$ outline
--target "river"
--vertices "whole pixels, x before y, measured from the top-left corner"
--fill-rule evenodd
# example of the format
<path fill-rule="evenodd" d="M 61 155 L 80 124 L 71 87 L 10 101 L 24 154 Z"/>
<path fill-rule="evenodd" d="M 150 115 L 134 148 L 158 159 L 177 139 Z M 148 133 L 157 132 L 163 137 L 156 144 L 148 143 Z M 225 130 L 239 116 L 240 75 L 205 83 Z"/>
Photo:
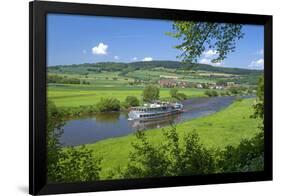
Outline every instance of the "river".
<path fill-rule="evenodd" d="M 164 127 L 171 124 L 171 123 L 176 124 L 180 122 L 185 121 L 204 116 L 214 113 L 230 105 L 234 101 L 236 97 L 230 96 L 225 97 L 196 98 L 186 100 L 182 102 L 184 106 L 184 112 L 173 116 L 156 121 L 149 122 L 127 121 L 128 117 L 126 112 L 112 112 L 95 114 L 91 116 L 66 121 L 63 127 L 63 133 L 59 141 L 65 146 L 74 146 L 84 144 L 92 143 L 109 138 L 124 136 L 134 132 L 137 130 L 147 130 L 147 129 Z"/>

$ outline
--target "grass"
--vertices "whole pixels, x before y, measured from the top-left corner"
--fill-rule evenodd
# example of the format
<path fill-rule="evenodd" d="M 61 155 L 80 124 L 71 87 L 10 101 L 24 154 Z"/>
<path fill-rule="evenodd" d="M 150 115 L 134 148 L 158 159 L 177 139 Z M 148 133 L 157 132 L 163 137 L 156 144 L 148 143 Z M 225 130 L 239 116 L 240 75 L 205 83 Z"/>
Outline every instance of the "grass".
<path fill-rule="evenodd" d="M 181 123 L 176 126 L 181 140 L 187 132 L 195 130 L 199 135 L 203 144 L 213 148 L 222 147 L 229 145 L 238 145 L 242 138 L 251 138 L 259 131 L 257 127 L 261 123 L 259 120 L 250 118 L 250 116 L 253 112 L 252 105 L 254 99 L 246 99 L 234 102 L 232 105 L 218 112 L 208 116 L 199 118 Z M 94 153 L 99 156 L 103 157 L 102 164 L 101 178 L 105 179 L 109 172 L 116 167 L 125 167 L 128 161 L 129 152 L 133 150 L 131 144 L 136 139 L 133 133 L 127 136 L 107 139 L 93 144 L 87 144 L 86 147 L 94 150 Z M 160 144 L 163 138 L 161 129 L 153 129 L 151 130 L 147 130 L 146 133 L 150 141 L 154 143 L 155 145 Z"/>
<path fill-rule="evenodd" d="M 77 107 L 82 106 L 93 105 L 100 101 L 101 97 L 112 97 L 118 99 L 123 102 L 128 95 L 132 95 L 137 96 L 141 101 L 141 95 L 143 91 L 142 87 L 137 88 L 135 87 L 113 87 L 115 88 L 109 87 L 89 85 L 58 85 L 54 86 L 48 86 L 48 99 L 51 99 L 55 103 L 57 107 Z M 204 97 L 204 89 L 197 89 L 189 88 L 187 89 L 179 89 L 179 92 L 185 93 L 188 98 L 197 97 Z M 169 90 L 171 89 L 163 88 L 160 91 L 160 97 L 162 98 L 166 97 L 170 97 Z"/>

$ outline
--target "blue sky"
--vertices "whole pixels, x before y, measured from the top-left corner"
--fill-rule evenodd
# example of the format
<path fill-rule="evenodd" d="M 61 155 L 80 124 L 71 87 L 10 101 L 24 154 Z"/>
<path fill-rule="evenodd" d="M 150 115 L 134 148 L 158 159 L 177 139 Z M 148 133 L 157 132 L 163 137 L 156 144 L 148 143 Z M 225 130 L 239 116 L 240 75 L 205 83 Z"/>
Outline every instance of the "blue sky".
<path fill-rule="evenodd" d="M 177 39 L 165 35 L 165 32 L 172 32 L 172 21 L 162 20 L 141 19 L 109 17 L 69 15 L 61 14 L 48 14 L 47 19 L 47 66 L 100 62 L 108 61 L 125 62 L 159 60 L 180 60 L 175 57 L 182 52 L 172 47 L 180 43 Z M 251 25 L 244 25 L 242 30 L 245 33 L 244 38 L 238 41 L 236 47 L 236 51 L 228 55 L 228 58 L 221 63 L 213 64 L 214 66 L 235 67 L 253 69 L 263 69 L 263 26 Z M 216 55 L 214 50 L 206 50 L 202 55 L 198 62 L 210 64 L 210 60 Z"/>

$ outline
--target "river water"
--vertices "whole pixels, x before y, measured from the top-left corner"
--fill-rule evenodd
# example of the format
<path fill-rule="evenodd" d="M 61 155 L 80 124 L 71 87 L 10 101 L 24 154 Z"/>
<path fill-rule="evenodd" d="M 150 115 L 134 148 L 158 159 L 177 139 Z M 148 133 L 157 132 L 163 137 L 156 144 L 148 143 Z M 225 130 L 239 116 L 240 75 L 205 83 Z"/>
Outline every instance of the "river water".
<path fill-rule="evenodd" d="M 65 146 L 74 146 L 84 144 L 92 143 L 109 138 L 124 136 L 134 132 L 137 130 L 145 130 L 153 128 L 158 128 L 167 126 L 171 124 L 176 124 L 180 122 L 208 115 L 218 111 L 230 105 L 236 98 L 232 96 L 228 96 L 226 97 L 195 98 L 183 101 L 184 107 L 184 112 L 176 115 L 167 117 L 160 120 L 155 120 L 148 122 L 132 121 L 128 121 L 127 112 L 112 112 L 95 114 L 91 116 L 66 121 L 63 127 L 64 131 L 60 139 L 61 143 Z"/>

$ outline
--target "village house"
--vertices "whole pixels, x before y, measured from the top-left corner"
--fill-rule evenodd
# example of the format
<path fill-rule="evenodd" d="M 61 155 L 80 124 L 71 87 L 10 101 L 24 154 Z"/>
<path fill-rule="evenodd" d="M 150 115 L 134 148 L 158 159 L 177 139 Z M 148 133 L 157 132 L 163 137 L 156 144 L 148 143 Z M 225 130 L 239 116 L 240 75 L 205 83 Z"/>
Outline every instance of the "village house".
<path fill-rule="evenodd" d="M 176 87 L 177 85 L 177 84 L 176 80 L 170 79 L 160 79 L 159 81 L 159 85 L 162 87 L 173 88 L 171 87 Z"/>

